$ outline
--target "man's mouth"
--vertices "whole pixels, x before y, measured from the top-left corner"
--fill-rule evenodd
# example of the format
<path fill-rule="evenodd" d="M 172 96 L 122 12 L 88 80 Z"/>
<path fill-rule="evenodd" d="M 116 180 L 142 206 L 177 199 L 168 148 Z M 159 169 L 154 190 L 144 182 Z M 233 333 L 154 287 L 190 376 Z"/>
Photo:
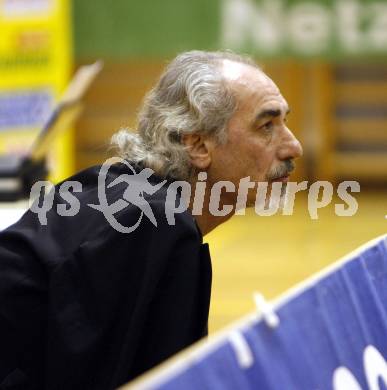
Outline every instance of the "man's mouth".
<path fill-rule="evenodd" d="M 290 174 L 294 171 L 295 167 L 294 162 L 291 160 L 286 160 L 284 164 L 283 164 L 279 167 L 270 175 L 269 176 L 269 180 L 267 181 L 274 182 L 278 182 L 287 183 L 289 180 Z"/>

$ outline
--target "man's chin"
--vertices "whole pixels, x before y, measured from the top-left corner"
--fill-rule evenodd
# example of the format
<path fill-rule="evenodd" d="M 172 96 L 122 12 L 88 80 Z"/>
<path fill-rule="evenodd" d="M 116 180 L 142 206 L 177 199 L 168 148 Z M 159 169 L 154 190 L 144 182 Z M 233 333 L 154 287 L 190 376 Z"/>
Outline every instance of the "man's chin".
<path fill-rule="evenodd" d="M 256 209 L 260 209 L 264 208 L 266 210 L 274 208 L 280 211 L 284 208 L 286 199 L 287 181 L 284 182 L 280 181 L 272 181 L 268 183 L 267 190 L 265 198 L 261 196 L 257 196 L 253 199 L 247 199 L 247 208 L 255 207 Z"/>
<path fill-rule="evenodd" d="M 239 210 L 235 208 L 235 212 L 237 212 L 241 209 L 245 209 L 254 208 L 258 210 L 273 208 L 280 210 L 282 210 L 285 204 L 287 184 L 287 181 L 269 181 L 265 183 L 268 185 L 261 185 L 265 182 L 258 182 L 254 190 L 250 190 L 246 199 L 246 204 L 240 205 Z"/>

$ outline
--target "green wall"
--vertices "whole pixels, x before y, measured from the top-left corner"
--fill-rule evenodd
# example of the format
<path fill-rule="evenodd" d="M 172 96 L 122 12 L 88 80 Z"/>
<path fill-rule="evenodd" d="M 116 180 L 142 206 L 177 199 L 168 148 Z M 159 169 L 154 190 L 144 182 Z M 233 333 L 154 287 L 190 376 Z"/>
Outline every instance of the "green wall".
<path fill-rule="evenodd" d="M 73 0 L 73 8 L 75 47 L 75 54 L 77 58 L 97 57 L 114 58 L 124 58 L 130 56 L 159 56 L 172 55 L 177 52 L 194 48 L 215 49 L 218 43 L 219 19 L 219 0 L 143 0 L 139 1 L 129 0 Z"/>
<path fill-rule="evenodd" d="M 156 57 L 172 56 L 177 52 L 192 49 L 216 49 L 221 47 L 249 53 L 263 58 L 270 57 L 318 57 L 335 59 L 348 58 L 367 58 L 371 56 L 385 58 L 387 53 L 387 0 L 140 0 L 73 0 L 75 47 L 76 58 L 98 57 L 118 59 L 122 58 L 151 56 Z"/>

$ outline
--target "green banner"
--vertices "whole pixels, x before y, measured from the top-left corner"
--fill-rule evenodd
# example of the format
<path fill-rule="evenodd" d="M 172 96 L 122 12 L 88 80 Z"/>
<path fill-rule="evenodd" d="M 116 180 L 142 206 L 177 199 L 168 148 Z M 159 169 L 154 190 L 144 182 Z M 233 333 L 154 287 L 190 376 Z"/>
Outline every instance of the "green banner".
<path fill-rule="evenodd" d="M 219 41 L 219 27 L 220 23 L 219 0 L 143 0 L 139 1 L 129 0 L 73 0 L 73 9 L 75 25 L 75 48 L 77 57 L 108 57 L 119 58 L 145 56 L 163 57 L 173 55 L 177 52 L 198 48 L 215 49 Z"/>
<path fill-rule="evenodd" d="M 387 52 L 387 0 L 143 0 L 138 2 L 127 0 L 116 0 L 109 2 L 105 0 L 73 0 L 75 25 L 76 53 L 78 57 L 93 57 L 97 56 L 119 58 L 138 56 L 169 56 L 180 51 L 192 49 L 209 49 L 226 48 L 245 52 L 262 57 L 295 56 L 300 57 L 325 57 L 340 58 L 344 57 L 385 56 Z"/>

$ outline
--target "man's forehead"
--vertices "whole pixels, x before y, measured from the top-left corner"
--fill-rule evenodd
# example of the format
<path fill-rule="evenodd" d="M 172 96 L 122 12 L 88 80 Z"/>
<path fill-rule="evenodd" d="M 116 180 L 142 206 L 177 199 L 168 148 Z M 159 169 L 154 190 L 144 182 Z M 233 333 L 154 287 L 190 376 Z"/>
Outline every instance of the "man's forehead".
<path fill-rule="evenodd" d="M 253 78 L 262 82 L 266 82 L 270 80 L 266 74 L 261 70 L 251 65 L 234 61 L 226 59 L 223 61 L 223 65 L 222 69 L 223 75 L 228 81 L 238 81 L 242 83 L 248 79 Z"/>
<path fill-rule="evenodd" d="M 260 69 L 248 64 L 240 63 L 230 60 L 223 60 L 223 66 L 222 71 L 224 77 L 234 90 L 237 95 L 249 98 L 248 95 L 255 94 L 260 94 L 265 95 L 268 93 L 280 95 L 280 91 L 274 82 Z"/>
<path fill-rule="evenodd" d="M 240 103 L 249 105 L 253 103 L 258 111 L 267 110 L 279 110 L 284 113 L 288 112 L 289 110 L 288 104 L 281 94 L 275 83 L 261 70 L 250 65 L 236 62 L 229 60 L 223 60 L 223 74 L 233 88 Z"/>
<path fill-rule="evenodd" d="M 234 61 L 229 60 L 225 59 L 227 60 L 223 60 L 223 68 L 222 66 L 223 75 L 227 80 L 231 81 L 235 81 L 241 78 L 242 77 L 245 70 L 245 65 Z"/>

